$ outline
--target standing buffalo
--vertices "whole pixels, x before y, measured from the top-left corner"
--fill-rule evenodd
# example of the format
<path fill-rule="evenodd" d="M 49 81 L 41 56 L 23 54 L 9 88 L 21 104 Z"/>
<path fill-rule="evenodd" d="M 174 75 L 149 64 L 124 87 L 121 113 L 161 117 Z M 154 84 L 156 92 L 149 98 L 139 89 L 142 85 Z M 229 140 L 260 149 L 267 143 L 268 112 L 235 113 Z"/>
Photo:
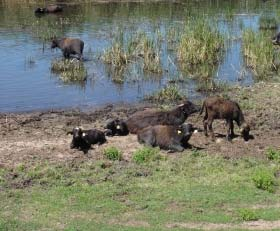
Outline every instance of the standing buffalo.
<path fill-rule="evenodd" d="M 81 60 L 84 46 L 84 42 L 82 40 L 74 38 L 63 38 L 61 39 L 53 39 L 52 41 L 51 48 L 57 48 L 57 47 L 61 49 L 65 58 L 70 58 L 70 55 L 77 55 L 79 60 L 80 58 Z"/>
<path fill-rule="evenodd" d="M 148 127 L 148 126 L 161 125 L 178 125 L 176 126 L 183 124 L 189 115 L 196 112 L 199 112 L 200 108 L 200 107 L 195 105 L 191 102 L 189 101 L 185 101 L 184 103 L 176 107 L 170 111 L 165 111 L 150 109 L 145 110 L 134 113 L 126 122 L 128 129 L 130 133 L 135 134 L 142 129 Z"/>
<path fill-rule="evenodd" d="M 145 144 L 153 147 L 158 146 L 162 149 L 166 149 L 166 150 L 182 152 L 188 145 L 188 141 L 190 138 L 194 130 L 192 125 L 190 124 L 182 124 L 184 125 L 176 126 L 158 125 L 154 126 L 150 126 L 138 132 L 138 141 Z"/>
<path fill-rule="evenodd" d="M 213 121 L 216 119 L 225 119 L 228 127 L 227 135 L 227 139 L 230 140 L 234 137 L 234 128 L 233 121 L 236 121 L 237 125 L 241 128 L 241 135 L 245 141 L 248 141 L 250 137 L 249 133 L 250 129 L 249 125 L 245 122 L 244 116 L 239 106 L 236 102 L 219 97 L 215 96 L 206 99 L 203 104 L 200 114 L 202 114 L 205 108 L 205 115 L 203 120 L 204 128 L 204 132 L 206 136 L 208 136 L 207 129 L 208 128 L 210 132 L 212 140 L 216 139 L 215 138 L 212 126 Z"/>
<path fill-rule="evenodd" d="M 38 8 L 35 10 L 35 14 L 40 14 L 49 13 L 53 13 L 62 12 L 63 8 L 61 6 L 55 5 L 51 4 L 53 5 L 48 5 L 47 7 L 43 8 Z"/>

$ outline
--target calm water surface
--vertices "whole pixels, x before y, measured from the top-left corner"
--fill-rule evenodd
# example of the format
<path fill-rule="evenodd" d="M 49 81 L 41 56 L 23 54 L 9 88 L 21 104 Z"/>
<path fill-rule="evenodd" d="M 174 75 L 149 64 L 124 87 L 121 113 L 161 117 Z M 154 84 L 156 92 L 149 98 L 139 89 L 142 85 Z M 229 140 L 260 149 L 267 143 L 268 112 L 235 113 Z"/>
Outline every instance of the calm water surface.
<path fill-rule="evenodd" d="M 20 4 L 5 3 L 0 0 L 0 112 L 6 112 L 25 111 L 58 108 L 99 106 L 109 103 L 123 103 L 140 101 L 145 96 L 167 85 L 170 79 L 179 78 L 185 78 L 185 82 L 179 85 L 182 92 L 190 98 L 201 97 L 200 93 L 196 92 L 196 82 L 180 71 L 177 65 L 175 51 L 169 50 L 165 40 L 168 28 L 174 27 L 182 31 L 187 14 L 199 17 L 204 14 L 210 16 L 219 26 L 219 30 L 226 35 L 237 39 L 231 40 L 227 48 L 222 60 L 214 74 L 216 80 L 231 84 L 250 85 L 255 81 L 249 71 L 245 69 L 241 52 L 241 34 L 243 29 L 252 28 L 258 31 L 258 20 L 261 14 L 270 14 L 280 6 L 279 1 L 257 1 L 251 0 L 243 1 L 183 1 L 176 3 L 124 3 L 84 4 L 72 6 L 67 6 L 62 14 L 54 15 L 48 15 L 39 18 L 35 16 L 33 12 L 36 5 Z M 120 30 L 127 36 L 138 31 L 144 31 L 149 34 L 159 34 L 163 37 L 160 51 L 162 68 L 166 71 L 159 75 L 145 73 L 136 65 L 132 66 L 125 71 L 125 82 L 121 84 L 113 82 L 111 69 L 101 61 L 100 56 L 104 50 L 110 46 Z M 50 43 L 44 40 L 42 34 L 50 29 L 59 36 L 79 37 L 85 42 L 84 55 L 85 59 L 84 63 L 86 67 L 88 75 L 87 81 L 83 84 L 64 84 L 57 75 L 51 73 L 51 63 L 54 59 L 61 58 L 62 54 L 60 50 L 50 50 Z"/>

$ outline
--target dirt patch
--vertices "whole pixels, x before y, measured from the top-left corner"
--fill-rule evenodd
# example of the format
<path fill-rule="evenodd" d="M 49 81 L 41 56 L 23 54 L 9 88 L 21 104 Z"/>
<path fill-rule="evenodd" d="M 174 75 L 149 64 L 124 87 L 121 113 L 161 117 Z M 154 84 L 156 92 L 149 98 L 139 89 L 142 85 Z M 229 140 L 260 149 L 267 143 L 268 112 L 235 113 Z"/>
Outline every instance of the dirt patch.
<path fill-rule="evenodd" d="M 279 229 L 280 227 L 280 221 L 270 221 L 258 220 L 260 221 L 255 221 L 245 222 L 241 224 L 228 224 L 208 223 L 179 223 L 167 224 L 166 227 L 171 229 L 174 228 L 191 229 L 212 230 L 234 230 L 238 229 L 253 230 L 266 230 Z"/>
<path fill-rule="evenodd" d="M 109 146 L 114 146 L 123 151 L 124 159 L 129 161 L 133 152 L 141 146 L 137 141 L 136 135 L 129 135 L 125 137 L 109 137 L 107 143 L 101 146 L 95 145 L 86 156 L 81 151 L 70 149 L 71 135 L 66 135 L 67 131 L 71 131 L 73 127 L 82 125 L 85 128 L 97 128 L 102 130 L 107 119 L 114 118 L 120 118 L 125 119 L 137 110 L 141 110 L 148 105 L 118 106 L 114 106 L 110 105 L 98 110 L 84 112 L 76 110 L 70 110 L 24 113 L 16 113 L 0 114 L 0 166 L 15 166 L 21 163 L 31 165 L 35 162 L 47 161 L 56 163 L 59 162 L 71 161 L 77 159 L 98 159 L 103 158 L 103 149 Z M 208 138 L 204 136 L 203 132 L 199 132 L 193 135 L 189 142 L 193 146 L 209 154 L 219 154 L 230 158 L 234 157 L 251 156 L 264 157 L 265 150 L 269 147 L 279 148 L 280 144 L 279 140 L 280 134 L 280 99 L 279 95 L 280 89 L 280 84 L 258 84 L 250 88 L 239 88 L 234 90 L 231 97 L 241 103 L 246 119 L 251 123 L 253 139 L 248 142 L 244 142 L 238 135 L 232 142 L 227 142 L 224 136 L 226 132 L 225 122 L 221 121 L 215 121 L 213 127 L 217 137 L 217 142 L 213 142 Z M 202 130 L 202 116 L 194 115 L 186 120 Z M 235 127 L 236 134 L 239 134 Z"/>

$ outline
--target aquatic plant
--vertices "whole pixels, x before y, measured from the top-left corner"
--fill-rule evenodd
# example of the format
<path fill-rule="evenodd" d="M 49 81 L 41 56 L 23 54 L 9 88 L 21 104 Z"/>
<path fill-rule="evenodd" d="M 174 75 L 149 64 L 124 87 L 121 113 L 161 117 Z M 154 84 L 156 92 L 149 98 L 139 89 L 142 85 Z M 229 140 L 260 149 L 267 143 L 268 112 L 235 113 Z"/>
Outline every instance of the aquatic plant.
<path fill-rule="evenodd" d="M 260 80 L 266 79 L 271 76 L 278 73 L 280 65 L 280 53 L 275 50 L 271 41 L 271 38 L 265 33 L 261 31 L 259 32 L 255 32 L 250 29 L 248 29 L 243 32 L 242 39 L 243 37 L 242 51 L 245 58 L 246 65 L 250 68 L 256 77 Z"/>
<path fill-rule="evenodd" d="M 82 62 L 76 59 L 66 59 L 58 60 L 60 59 L 55 59 L 51 64 L 51 69 L 53 73 L 59 74 L 60 79 L 65 83 L 85 82 L 84 81 L 86 80 L 87 76 L 87 71 Z"/>
<path fill-rule="evenodd" d="M 259 28 L 262 29 L 277 29 L 278 25 L 278 21 L 277 21 L 276 17 L 273 16 L 263 15 L 261 17 L 260 15 L 259 22 Z"/>
<path fill-rule="evenodd" d="M 182 93 L 181 93 L 176 85 L 169 85 L 149 96 L 146 96 L 145 99 L 151 101 L 162 103 L 178 101 L 183 99 L 183 97 Z"/>
<path fill-rule="evenodd" d="M 193 20 L 189 20 L 186 25 L 185 30 L 182 36 L 178 46 L 177 51 L 178 60 L 182 69 L 194 74 L 198 76 L 202 73 L 199 69 L 196 72 L 197 67 L 204 66 L 208 65 L 211 70 L 213 66 L 217 65 L 222 56 L 222 52 L 224 47 L 224 38 L 218 31 L 216 27 L 210 26 L 206 20 L 201 20 L 197 22 L 193 22 Z M 209 76 L 212 72 L 208 72 L 207 75 Z"/>

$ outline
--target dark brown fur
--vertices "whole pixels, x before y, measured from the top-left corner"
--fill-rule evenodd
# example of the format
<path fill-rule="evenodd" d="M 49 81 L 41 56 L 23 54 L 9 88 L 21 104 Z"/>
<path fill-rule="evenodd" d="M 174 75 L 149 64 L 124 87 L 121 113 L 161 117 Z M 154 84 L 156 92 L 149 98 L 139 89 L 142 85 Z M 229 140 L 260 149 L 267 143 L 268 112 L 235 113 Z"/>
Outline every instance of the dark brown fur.
<path fill-rule="evenodd" d="M 150 126 L 139 131 L 137 135 L 138 137 L 138 141 L 145 144 L 153 147 L 158 146 L 162 149 L 181 152 L 182 151 L 188 146 L 188 141 L 190 138 L 194 130 L 191 124 L 184 124 L 180 126 L 172 126 L 162 125 Z"/>
<path fill-rule="evenodd" d="M 189 115 L 193 113 L 198 112 L 200 108 L 189 101 L 186 101 L 185 103 L 178 106 L 173 109 L 174 110 L 169 111 L 165 111 L 150 109 L 145 110 L 134 113 L 126 122 L 129 132 L 135 134 L 140 130 L 144 128 L 149 126 L 160 125 L 179 125 L 183 124 Z"/>
<path fill-rule="evenodd" d="M 241 128 L 241 134 L 246 142 L 249 138 L 249 133 L 250 129 L 249 125 L 245 122 L 244 116 L 241 110 L 239 105 L 236 102 L 219 97 L 215 96 L 214 97 L 210 97 L 205 100 L 201 109 L 200 115 L 201 113 L 202 115 L 204 108 L 205 110 L 205 115 L 203 120 L 204 128 L 205 135 L 208 136 L 207 129 L 208 128 L 210 132 L 213 141 L 215 138 L 212 126 L 212 124 L 215 119 L 225 119 L 228 127 L 227 134 L 228 141 L 234 137 L 234 128 L 233 121 L 236 121 L 237 125 Z"/>
<path fill-rule="evenodd" d="M 79 60 L 80 59 L 81 59 L 83 53 L 84 43 L 82 40 L 74 38 L 63 38 L 61 39 L 53 39 L 52 41 L 51 48 L 55 48 L 57 47 L 61 49 L 65 58 L 69 58 L 71 54 L 72 55 L 77 55 Z"/>
<path fill-rule="evenodd" d="M 43 8 L 38 8 L 35 10 L 35 14 L 40 14 L 49 13 L 53 13 L 62 12 L 63 10 L 63 8 L 61 6 L 57 5 L 48 5 L 47 7 Z"/>

